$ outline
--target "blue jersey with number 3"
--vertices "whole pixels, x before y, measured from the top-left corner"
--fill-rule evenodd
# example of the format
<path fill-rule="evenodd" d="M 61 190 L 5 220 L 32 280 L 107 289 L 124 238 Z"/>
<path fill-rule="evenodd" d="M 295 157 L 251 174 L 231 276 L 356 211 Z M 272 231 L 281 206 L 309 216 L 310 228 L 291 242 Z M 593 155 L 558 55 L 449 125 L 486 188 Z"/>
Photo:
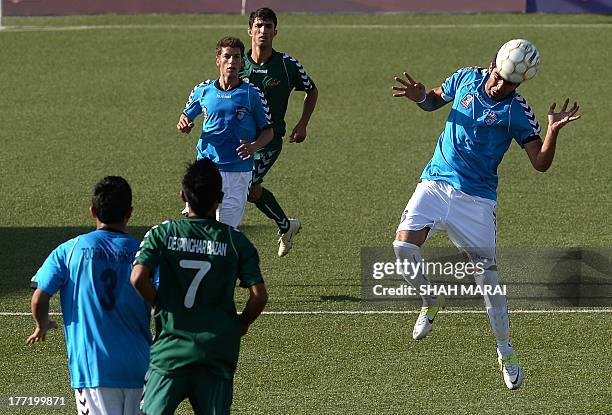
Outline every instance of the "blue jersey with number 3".
<path fill-rule="evenodd" d="M 496 191 L 498 182 L 497 169 L 505 153 L 508 149 L 513 139 L 522 147 L 531 140 L 539 139 L 540 127 L 536 117 L 524 98 L 516 92 L 502 101 L 495 101 L 488 96 L 483 88 L 490 74 L 487 69 L 471 67 L 461 69 L 449 77 L 442 85 L 443 99 L 454 102 L 443 131 L 439 138 L 433 157 L 421 175 L 422 179 L 443 181 L 470 195 L 496 200 Z"/>
<path fill-rule="evenodd" d="M 143 386 L 145 372 L 148 367 L 151 336 L 149 323 L 151 310 L 130 284 L 131 265 L 140 243 L 126 233 L 106 230 L 97 230 L 64 242 L 52 252 L 34 277 L 37 287 L 50 295 L 60 292 L 60 296 L 72 388 L 95 388 L 100 387 L 123 388 L 139 388 Z"/>

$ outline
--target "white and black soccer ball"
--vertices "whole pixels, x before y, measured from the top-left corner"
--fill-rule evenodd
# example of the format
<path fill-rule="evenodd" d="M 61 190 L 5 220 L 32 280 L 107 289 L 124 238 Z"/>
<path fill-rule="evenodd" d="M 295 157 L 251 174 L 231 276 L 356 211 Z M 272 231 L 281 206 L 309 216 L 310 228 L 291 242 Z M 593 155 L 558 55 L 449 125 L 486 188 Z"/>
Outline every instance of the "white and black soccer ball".
<path fill-rule="evenodd" d="M 514 39 L 507 42 L 499 49 L 496 59 L 496 65 L 502 78 L 513 83 L 521 83 L 534 77 L 538 70 L 540 62 L 540 54 L 536 47 L 530 42 L 524 39 Z"/>

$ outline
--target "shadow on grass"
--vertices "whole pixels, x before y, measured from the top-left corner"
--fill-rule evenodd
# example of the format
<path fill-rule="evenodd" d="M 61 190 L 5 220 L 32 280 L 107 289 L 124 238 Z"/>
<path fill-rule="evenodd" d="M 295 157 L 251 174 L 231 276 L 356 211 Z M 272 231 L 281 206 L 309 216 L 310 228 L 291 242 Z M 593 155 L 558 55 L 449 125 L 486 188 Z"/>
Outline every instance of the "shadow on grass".
<path fill-rule="evenodd" d="M 0 299 L 21 292 L 29 295 L 30 289 L 30 280 L 53 249 L 62 243 L 81 234 L 87 233 L 96 229 L 92 227 L 78 227 L 44 228 L 40 227 L 22 228 L 0 228 Z M 129 227 L 128 232 L 137 239 L 141 239 L 150 227 Z"/>
<path fill-rule="evenodd" d="M 16 295 L 30 295 L 30 280 L 53 249 L 62 243 L 81 234 L 93 231 L 96 227 L 25 227 L 16 228 L 4 227 L 0 228 L 0 299 Z M 150 227 L 134 226 L 128 228 L 128 233 L 138 239 L 142 239 Z M 254 234 L 264 225 L 249 225 L 242 228 L 245 234 Z"/>

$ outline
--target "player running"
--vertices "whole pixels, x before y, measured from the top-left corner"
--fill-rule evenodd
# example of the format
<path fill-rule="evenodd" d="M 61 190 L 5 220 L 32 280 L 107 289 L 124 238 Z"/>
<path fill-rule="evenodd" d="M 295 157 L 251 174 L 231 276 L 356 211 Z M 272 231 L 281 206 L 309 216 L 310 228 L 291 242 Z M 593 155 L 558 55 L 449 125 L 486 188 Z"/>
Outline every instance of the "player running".
<path fill-rule="evenodd" d="M 96 221 L 96 230 L 76 237 L 58 246 L 49 256 L 32 280 L 37 287 L 32 298 L 32 313 L 36 322 L 34 333 L 26 340 L 30 344 L 44 340 L 48 329 L 55 327 L 55 323 L 49 320 L 49 298 L 59 291 L 66 342 L 71 385 L 75 392 L 78 413 L 91 415 L 140 414 L 139 410 L 145 373 L 148 366 L 151 340 L 150 325 L 150 308 L 131 286 L 129 281 L 132 263 L 140 243 L 126 233 L 127 224 L 132 212 L 132 193 L 129 185 L 122 177 L 108 176 L 95 185 L 92 199 L 91 214 Z"/>
<path fill-rule="evenodd" d="M 240 75 L 244 80 L 253 84 L 262 90 L 269 105 L 273 123 L 274 137 L 270 143 L 256 152 L 252 186 L 247 199 L 277 224 L 279 236 L 278 243 L 278 256 L 285 256 L 292 248 L 294 236 L 299 232 L 301 225 L 299 219 L 289 219 L 277 201 L 273 193 L 262 186 L 263 179 L 278 158 L 282 149 L 282 139 L 286 132 L 285 116 L 290 95 L 293 90 L 306 92 L 301 117 L 291 132 L 289 142 L 300 143 L 304 141 L 307 135 L 307 126 L 317 103 L 318 91 L 314 83 L 297 60 L 285 53 L 274 50 L 272 44 L 277 32 L 277 17 L 272 9 L 260 8 L 250 14 L 248 32 L 251 39 L 251 49 L 245 55 L 243 68 Z"/>
<path fill-rule="evenodd" d="M 131 280 L 137 291 L 151 304 L 155 305 L 156 336 L 151 351 L 151 362 L 145 387 L 143 408 L 146 415 L 172 414 L 184 398 L 189 400 L 196 414 L 229 414 L 233 395 L 233 379 L 239 355 L 240 339 L 263 310 L 267 301 L 267 292 L 261 275 L 257 250 L 244 235 L 232 227 L 215 220 L 215 212 L 223 197 L 221 176 L 212 161 L 204 157 L 190 165 L 183 178 L 181 196 L 188 205 L 188 217 L 175 221 L 167 221 L 153 228 L 147 233 L 136 258 Z M 249 298 L 242 313 L 237 315 L 233 292 L 238 279 L 240 286 L 249 290 Z M 157 289 L 151 280 L 154 271 L 159 270 L 159 283 Z"/>
<path fill-rule="evenodd" d="M 499 286 L 496 259 L 496 210 L 497 168 L 513 139 L 525 150 L 532 165 L 536 170 L 543 172 L 549 168 L 553 160 L 558 133 L 567 124 L 579 118 L 577 102 L 569 111 L 567 99 L 560 112 L 555 112 L 555 103 L 551 105 L 548 114 L 548 128 L 543 141 L 540 136 L 540 126 L 528 103 L 516 90 L 519 85 L 503 79 L 494 59 L 488 69 L 472 67 L 460 69 L 449 77 L 441 86 L 429 91 L 405 72 L 404 78 L 394 77 L 399 84 L 393 87 L 395 97 L 404 97 L 416 103 L 423 111 L 435 111 L 452 101 L 452 107 L 443 131 L 438 140 L 434 154 L 421 175 L 421 181 L 404 210 L 393 245 L 398 260 L 422 262 L 420 247 L 435 230 L 446 230 L 451 241 L 470 256 L 472 261 L 487 264 L 483 272 L 474 277 L 479 286 Z M 487 314 L 497 342 L 498 359 L 505 383 L 510 390 L 519 388 L 523 379 L 523 370 L 510 343 L 508 308 L 505 294 L 484 295 Z M 443 297 L 422 296 L 423 307 L 414 327 L 413 339 L 422 339 L 430 332 L 435 316 L 443 306 Z M 404 275 L 405 279 L 416 288 L 429 285 L 429 280 L 421 271 L 414 275 Z"/>
<path fill-rule="evenodd" d="M 197 145 L 197 159 L 208 158 L 215 162 L 222 175 L 224 198 L 216 214 L 219 221 L 235 227 L 240 224 L 245 208 L 252 177 L 254 153 L 271 141 L 273 136 L 271 119 L 267 105 L 264 105 L 262 92 L 246 82 L 242 82 L 238 76 L 244 52 L 244 45 L 238 38 L 224 37 L 216 44 L 216 63 L 221 73 L 217 81 L 207 80 L 195 86 L 191 93 L 176 127 L 183 133 L 189 133 L 193 127 L 195 118 L 202 114 L 203 118 L 202 132 Z"/>

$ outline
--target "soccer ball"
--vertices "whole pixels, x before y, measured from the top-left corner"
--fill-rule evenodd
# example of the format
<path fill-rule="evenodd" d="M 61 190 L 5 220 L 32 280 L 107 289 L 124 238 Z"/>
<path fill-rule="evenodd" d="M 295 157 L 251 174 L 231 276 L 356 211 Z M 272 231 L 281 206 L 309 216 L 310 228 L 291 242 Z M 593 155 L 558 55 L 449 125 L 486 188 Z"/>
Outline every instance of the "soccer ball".
<path fill-rule="evenodd" d="M 500 49 L 497 54 L 496 61 L 496 65 L 502 78 L 513 83 L 520 83 L 534 77 L 537 72 L 540 62 L 540 54 L 533 44 L 526 40 L 522 39 L 514 39 L 505 43 Z"/>

